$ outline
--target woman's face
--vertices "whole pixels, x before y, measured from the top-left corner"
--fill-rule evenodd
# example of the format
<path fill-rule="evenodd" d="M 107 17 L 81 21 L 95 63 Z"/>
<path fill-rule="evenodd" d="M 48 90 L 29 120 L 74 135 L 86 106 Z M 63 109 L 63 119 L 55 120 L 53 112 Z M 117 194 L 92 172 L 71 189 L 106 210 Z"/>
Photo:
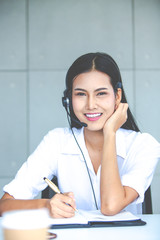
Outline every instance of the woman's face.
<path fill-rule="evenodd" d="M 110 78 L 107 74 L 97 71 L 90 71 L 92 72 L 83 73 L 79 75 L 74 79 L 73 84 L 72 99 L 73 109 L 76 116 L 81 122 L 85 122 L 88 126 L 87 127 L 88 130 L 95 130 L 93 131 L 101 130 L 103 127 L 108 118 L 112 115 L 115 110 L 116 103 L 118 97 L 116 97 L 112 86 L 110 82 Z"/>

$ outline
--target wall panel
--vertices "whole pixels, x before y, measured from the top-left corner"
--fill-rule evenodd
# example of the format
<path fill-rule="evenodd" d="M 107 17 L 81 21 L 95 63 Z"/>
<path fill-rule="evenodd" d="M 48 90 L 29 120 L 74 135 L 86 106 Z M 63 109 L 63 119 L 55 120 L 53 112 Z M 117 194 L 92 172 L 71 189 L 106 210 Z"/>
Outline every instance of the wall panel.
<path fill-rule="evenodd" d="M 136 116 L 139 123 L 139 126 L 141 130 L 149 133 L 153 135 L 156 139 L 160 141 L 160 127 L 159 123 L 160 115 L 159 100 L 159 96 L 160 80 L 159 82 L 160 76 L 160 71 L 137 71 L 136 74 L 136 92 L 135 90 L 136 96 L 135 100 L 136 112 Z"/>
<path fill-rule="evenodd" d="M 135 43 L 136 49 L 135 53 L 136 61 L 136 67 L 142 69 L 140 68 L 147 69 L 160 69 L 160 49 L 159 45 L 160 41 L 160 1 L 158 0 L 144 0 L 138 1 L 140 0 L 135 0 L 135 26 L 134 24 L 135 32 Z"/>
<path fill-rule="evenodd" d="M 65 109 L 63 108 L 61 99 L 63 95 L 63 92 L 65 88 L 65 72 L 55 72 L 57 71 L 49 72 L 45 71 L 43 72 L 30 72 L 30 107 L 29 105 L 30 113 L 30 130 L 29 128 L 30 136 L 30 152 L 32 152 L 37 145 L 42 139 L 45 134 L 50 130 L 56 127 L 68 126 Z"/>
<path fill-rule="evenodd" d="M 26 2 L 25 0 L 1 0 L 0 3 L 0 70 L 6 70 L 25 69 L 26 67 L 26 14 L 25 10 L 26 10 L 25 6 Z"/>
<path fill-rule="evenodd" d="M 22 163 L 26 159 L 27 143 L 27 123 L 26 88 L 26 74 L 18 72 L 19 73 L 11 72 L 0 72 L 0 111 L 1 115 L 0 120 L 0 154 L 1 158 L 0 177 L 9 177 L 14 175 Z"/>
<path fill-rule="evenodd" d="M 131 1 L 121 0 L 101 0 L 97 1 L 89 0 L 74 1 L 74 0 L 61 1 L 61 3 L 57 0 L 52 1 L 48 0 L 45 1 L 41 0 L 30 0 L 29 3 L 30 20 L 29 35 L 30 57 L 30 69 L 64 69 L 68 68 L 71 62 L 80 55 L 88 52 L 97 51 L 102 51 L 107 52 L 114 56 L 122 68 L 132 68 L 132 30 Z M 121 13 L 125 11 L 125 15 Z"/>

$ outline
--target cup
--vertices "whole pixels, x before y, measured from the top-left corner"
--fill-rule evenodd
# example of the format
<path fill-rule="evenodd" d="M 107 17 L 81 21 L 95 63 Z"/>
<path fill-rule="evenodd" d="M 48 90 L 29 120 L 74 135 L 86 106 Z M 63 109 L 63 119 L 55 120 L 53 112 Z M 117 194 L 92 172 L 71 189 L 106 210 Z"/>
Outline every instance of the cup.
<path fill-rule="evenodd" d="M 41 208 L 43 209 L 22 210 L 9 211 L 2 214 L 2 226 L 4 238 L 4 240 L 45 240 L 48 238 L 49 220 L 49 213 L 47 209 L 45 208 Z"/>

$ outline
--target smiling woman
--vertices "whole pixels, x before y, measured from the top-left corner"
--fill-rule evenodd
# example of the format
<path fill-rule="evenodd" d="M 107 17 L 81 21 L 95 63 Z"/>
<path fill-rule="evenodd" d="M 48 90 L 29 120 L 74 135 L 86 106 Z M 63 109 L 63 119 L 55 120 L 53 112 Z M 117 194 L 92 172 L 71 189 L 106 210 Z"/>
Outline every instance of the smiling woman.
<path fill-rule="evenodd" d="M 123 87 L 121 76 L 118 66 L 112 57 L 107 54 L 103 53 L 91 53 L 80 56 L 73 64 L 72 64 L 67 73 L 66 78 L 66 89 L 64 92 L 64 97 L 68 99 L 70 103 L 69 107 L 69 111 L 71 116 L 71 125 L 72 127 L 81 128 L 80 124 L 74 121 L 74 119 L 75 119 L 80 122 L 76 116 L 73 110 L 72 101 L 72 94 L 73 94 L 72 90 L 74 82 L 74 81 L 80 74 L 82 79 L 85 73 L 86 74 L 90 72 L 97 72 L 102 74 L 105 79 L 108 79 L 108 81 L 111 85 L 110 86 L 114 92 L 115 96 L 116 96 L 117 91 L 121 91 L 121 102 L 123 103 L 127 103 L 126 97 L 125 94 Z M 131 129 L 138 132 L 139 130 L 138 126 L 136 124 L 131 112 L 129 108 L 128 107 L 127 113 L 128 117 L 126 121 L 123 125 L 124 130 L 125 129 Z M 91 86 L 93 83 L 93 77 L 91 81 Z M 98 93 L 103 95 L 104 93 L 102 89 L 102 93 Z M 100 87 L 100 82 L 99 85 Z M 105 94 L 107 93 L 106 91 Z M 80 95 L 82 94 L 81 92 Z"/>
<path fill-rule="evenodd" d="M 144 133 L 140 133 L 128 105 L 125 95 L 119 69 L 112 57 L 104 53 L 89 53 L 80 57 L 72 64 L 67 73 L 66 78 L 66 87 L 62 101 L 67 112 L 67 116 L 69 120 L 70 128 L 58 128 L 50 131 L 44 138 L 38 147 L 23 165 L 12 182 L 4 187 L 5 194 L 0 201 L 0 213 L 12 209 L 21 209 L 47 207 L 52 217 L 72 217 L 76 208 L 87 210 L 100 209 L 103 214 L 108 215 L 113 215 L 119 212 L 123 209 L 127 209 L 133 213 L 141 213 L 142 209 L 141 204 L 143 202 L 145 192 L 151 183 L 156 166 L 160 156 L 160 145 L 151 135 Z M 47 186 L 43 180 L 44 176 L 51 180 L 55 174 L 58 179 L 59 190 L 65 194 L 56 194 L 50 199 L 32 199 Z"/>

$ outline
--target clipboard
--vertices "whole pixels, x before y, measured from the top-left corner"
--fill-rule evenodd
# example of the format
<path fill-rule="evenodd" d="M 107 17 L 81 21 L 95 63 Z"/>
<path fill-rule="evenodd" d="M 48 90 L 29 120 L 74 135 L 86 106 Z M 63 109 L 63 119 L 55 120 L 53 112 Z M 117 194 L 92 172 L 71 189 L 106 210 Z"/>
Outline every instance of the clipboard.
<path fill-rule="evenodd" d="M 88 211 L 80 210 L 75 215 L 73 218 L 55 219 L 51 219 L 50 224 L 50 228 L 53 229 L 57 229 L 76 228 L 84 228 L 111 227 L 138 226 L 142 226 L 146 224 L 146 222 L 142 220 L 138 217 L 129 212 L 125 211 L 123 211 L 113 216 L 106 216 L 102 214 L 99 210 L 92 211 Z"/>

